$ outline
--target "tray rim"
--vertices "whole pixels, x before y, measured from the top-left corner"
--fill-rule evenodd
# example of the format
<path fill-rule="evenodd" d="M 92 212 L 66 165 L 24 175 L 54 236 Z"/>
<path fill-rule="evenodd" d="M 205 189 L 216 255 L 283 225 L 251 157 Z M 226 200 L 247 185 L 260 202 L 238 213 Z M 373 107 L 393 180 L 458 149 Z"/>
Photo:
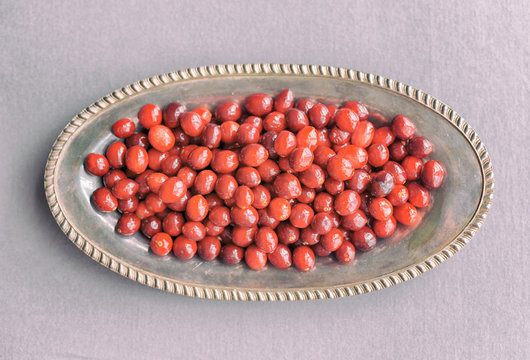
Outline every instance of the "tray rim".
<path fill-rule="evenodd" d="M 386 288 L 414 278 L 439 265 L 454 255 L 468 243 L 483 223 L 491 206 L 494 189 L 494 176 L 490 156 L 483 143 L 475 132 L 464 119 L 447 105 L 421 90 L 394 80 L 373 74 L 345 68 L 319 65 L 261 63 L 263 64 L 233 64 L 204 66 L 175 71 L 146 78 L 109 93 L 84 109 L 73 118 L 65 127 L 54 142 L 46 163 L 44 175 L 44 188 L 47 201 L 51 212 L 61 229 L 73 243 L 87 255 L 102 265 L 123 276 L 145 285 L 169 292 L 194 297 L 222 300 L 257 301 L 284 301 L 335 298 L 362 294 Z M 464 229 L 443 248 L 433 255 L 413 265 L 364 281 L 335 286 L 292 288 L 264 289 L 235 287 L 207 286 L 182 282 L 139 269 L 123 260 L 115 257 L 95 245 L 91 240 L 86 238 L 73 227 L 62 211 L 55 192 L 55 170 L 63 149 L 70 138 L 84 123 L 92 119 L 110 106 L 124 99 L 170 84 L 189 80 L 235 76 L 276 76 L 323 77 L 367 84 L 387 90 L 406 97 L 434 111 L 458 129 L 471 146 L 480 163 L 483 186 L 479 203 L 473 216 Z"/>

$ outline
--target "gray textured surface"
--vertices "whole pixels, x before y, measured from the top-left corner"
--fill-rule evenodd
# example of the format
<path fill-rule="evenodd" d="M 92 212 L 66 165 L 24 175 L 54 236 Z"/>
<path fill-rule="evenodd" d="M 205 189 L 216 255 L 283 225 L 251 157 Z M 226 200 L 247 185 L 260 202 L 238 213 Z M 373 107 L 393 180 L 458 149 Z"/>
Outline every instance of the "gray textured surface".
<path fill-rule="evenodd" d="M 313 2 L 310 7 L 301 1 L 233 2 L 157 2 L 153 4 L 94 2 L 0 2 L 0 99 L 1 139 L 0 272 L 4 280 L 0 292 L 0 358 L 103 359 L 239 357 L 288 359 L 293 358 L 470 358 L 525 359 L 530 357 L 529 296 L 529 203 L 527 195 L 529 124 L 529 80 L 528 5 L 520 0 L 509 2 L 487 1 L 465 2 L 449 1 L 437 6 L 421 2 Z M 42 189 L 42 172 L 47 153 L 59 131 L 82 108 L 109 91 L 149 75 L 198 65 L 247 62 L 281 62 L 325 64 L 354 68 L 400 80 L 428 92 L 453 107 L 476 129 L 492 156 L 496 178 L 496 196 L 489 216 L 479 233 L 463 251 L 438 268 L 399 286 L 362 296 L 323 301 L 284 303 L 247 303 L 206 301 L 166 294 L 129 281 L 91 261 L 64 236 L 49 214 Z"/>

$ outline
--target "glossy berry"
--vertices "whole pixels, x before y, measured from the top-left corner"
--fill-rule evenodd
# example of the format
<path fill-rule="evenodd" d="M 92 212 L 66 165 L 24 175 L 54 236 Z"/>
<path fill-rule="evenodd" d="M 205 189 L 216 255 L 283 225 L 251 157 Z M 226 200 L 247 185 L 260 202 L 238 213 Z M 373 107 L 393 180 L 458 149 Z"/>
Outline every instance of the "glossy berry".
<path fill-rule="evenodd" d="M 394 182 L 394 178 L 390 172 L 385 171 L 381 171 L 373 176 L 372 182 L 370 186 L 370 192 L 372 196 L 377 197 L 383 197 L 389 194 L 393 189 L 395 185 Z"/>
<path fill-rule="evenodd" d="M 241 116 L 242 110 L 240 105 L 232 101 L 227 101 L 218 105 L 215 111 L 215 116 L 218 120 L 222 122 L 231 121 L 238 121 Z"/>
<path fill-rule="evenodd" d="M 191 112 L 184 113 L 180 120 L 180 125 L 184 133 L 192 137 L 197 137 L 201 134 L 206 125 L 205 123 L 198 113 L 189 111 Z"/>
<path fill-rule="evenodd" d="M 277 195 L 286 199 L 292 199 L 296 198 L 301 195 L 302 190 L 301 185 L 299 179 L 295 176 L 291 174 L 286 173 L 282 173 L 275 179 L 273 185 L 274 191 Z"/>
<path fill-rule="evenodd" d="M 440 187 L 444 179 L 445 175 L 445 170 L 443 166 L 440 162 L 434 160 L 430 160 L 424 165 L 423 170 L 421 174 L 421 178 L 422 182 L 427 188 L 432 189 L 436 189 Z"/>
<path fill-rule="evenodd" d="M 376 167 L 380 167 L 384 165 L 389 159 L 389 153 L 388 149 L 385 145 L 379 144 L 372 144 L 368 149 L 368 163 L 372 166 Z"/>
<path fill-rule="evenodd" d="M 402 140 L 407 140 L 413 137 L 415 133 L 416 128 L 412 121 L 408 118 L 403 115 L 397 115 L 392 122 L 392 131 L 395 135 L 397 137 Z"/>
<path fill-rule="evenodd" d="M 143 172 L 147 169 L 148 163 L 148 156 L 147 152 L 142 146 L 137 145 L 129 148 L 125 155 L 125 164 L 128 170 L 132 171 L 134 173 L 139 174 Z"/>
<path fill-rule="evenodd" d="M 310 270 L 314 267 L 315 263 L 315 257 L 314 253 L 310 247 L 304 245 L 295 248 L 293 254 L 293 262 L 296 268 L 300 270 L 305 272 Z"/>
<path fill-rule="evenodd" d="M 353 231 L 352 242 L 356 249 L 365 252 L 373 249 L 376 245 L 377 240 L 374 232 L 366 226 L 354 232 Z"/>
<path fill-rule="evenodd" d="M 174 241 L 173 246 L 173 253 L 179 258 L 185 260 L 191 259 L 197 251 L 197 242 L 189 239 L 182 235 L 177 237 Z"/>
<path fill-rule="evenodd" d="M 118 200 L 112 193 L 109 189 L 105 187 L 101 187 L 94 191 L 92 195 L 92 201 L 94 205 L 99 211 L 106 212 L 110 212 L 115 211 L 118 207 Z"/>
<path fill-rule="evenodd" d="M 417 208 L 425 207 L 429 204 L 430 196 L 427 188 L 424 187 L 416 182 L 411 182 L 407 185 L 408 195 L 408 201 Z"/>
<path fill-rule="evenodd" d="M 99 176 L 103 176 L 109 171 L 110 167 L 109 163 L 106 157 L 100 154 L 90 153 L 85 160 L 85 167 L 87 171 L 94 175 Z"/>
<path fill-rule="evenodd" d="M 227 244 L 229 245 L 224 245 L 221 249 L 220 254 L 220 258 L 227 264 L 233 265 L 239 263 L 243 259 L 244 255 L 244 251 L 242 248 L 232 244 Z"/>
<path fill-rule="evenodd" d="M 123 235 L 130 235 L 136 233 L 140 228 L 141 224 L 141 220 L 136 214 L 132 213 L 124 213 L 117 222 L 116 229 L 117 232 Z"/>
<path fill-rule="evenodd" d="M 350 179 L 353 175 L 355 169 L 352 162 L 344 156 L 337 155 L 331 158 L 330 158 L 327 165 L 327 169 L 329 176 L 336 180 L 342 181 Z"/>
<path fill-rule="evenodd" d="M 292 108 L 294 104 L 294 97 L 293 93 L 290 89 L 286 89 L 279 93 L 274 100 L 274 110 L 278 112 L 284 113 L 288 110 Z"/>
<path fill-rule="evenodd" d="M 272 111 L 273 104 L 273 100 L 270 96 L 260 93 L 256 93 L 258 94 L 253 94 L 247 97 L 244 102 L 244 106 L 247 111 L 251 114 L 257 116 L 262 116 L 267 114 Z"/>
<path fill-rule="evenodd" d="M 337 250 L 342 244 L 344 240 L 344 238 L 342 232 L 338 229 L 333 229 L 321 237 L 320 242 L 323 248 L 331 252 Z"/>
<path fill-rule="evenodd" d="M 164 125 L 154 125 L 149 129 L 148 136 L 148 140 L 152 147 L 159 151 L 163 152 L 168 151 L 174 146 L 175 142 L 175 138 L 174 134 L 170 128 Z"/>
<path fill-rule="evenodd" d="M 380 220 L 385 220 L 392 216 L 393 212 L 393 206 L 388 200 L 384 198 L 379 197 L 372 199 L 369 205 L 369 209 L 370 213 L 375 219 Z"/>
<path fill-rule="evenodd" d="M 406 203 L 400 206 L 395 207 L 393 214 L 396 220 L 402 224 L 408 226 L 415 224 L 419 219 L 419 215 L 416 208 L 410 203 L 406 202 Z"/>
<path fill-rule="evenodd" d="M 180 119 L 186 111 L 186 107 L 178 102 L 174 102 L 167 105 L 164 110 L 162 116 L 164 124 L 168 127 L 173 129 L 177 127 L 180 123 Z"/>
<path fill-rule="evenodd" d="M 348 263 L 352 261 L 354 259 L 355 255 L 355 248 L 353 244 L 349 241 L 343 241 L 343 242 L 339 248 L 334 253 L 337 260 L 341 263 Z"/>
<path fill-rule="evenodd" d="M 267 254 L 256 246 L 251 244 L 245 251 L 245 261 L 249 267 L 253 270 L 258 270 L 262 268 L 266 265 L 267 261 Z"/>
<path fill-rule="evenodd" d="M 221 243 L 216 237 L 208 236 L 201 240 L 197 244 L 197 251 L 199 256 L 206 261 L 210 261 L 216 258 L 219 254 L 221 250 Z"/>
<path fill-rule="evenodd" d="M 386 238 L 393 234 L 396 228 L 397 224 L 396 220 L 392 215 L 391 217 L 385 220 L 375 220 L 372 225 L 372 228 L 376 236 L 380 238 Z"/>
<path fill-rule="evenodd" d="M 425 157 L 431 154 L 433 150 L 433 146 L 431 142 L 425 138 L 416 136 L 409 140 L 407 147 L 407 150 L 409 154 L 416 157 L 421 158 Z"/>
<path fill-rule="evenodd" d="M 145 129 L 149 129 L 154 126 L 162 123 L 162 112 L 160 108 L 156 105 L 152 104 L 148 104 L 143 106 L 138 115 L 139 120 L 141 124 Z"/>
<path fill-rule="evenodd" d="M 160 219 L 159 219 L 155 216 L 149 216 L 149 217 L 142 219 L 141 222 L 140 230 L 147 238 L 151 238 L 162 231 L 162 223 Z"/>
<path fill-rule="evenodd" d="M 347 108 L 343 108 L 338 110 L 337 110 L 333 118 L 337 127 L 342 130 L 350 133 L 354 132 L 357 126 L 359 119 L 359 117 L 357 113 L 351 109 Z"/>
<path fill-rule="evenodd" d="M 281 269 L 285 269 L 290 267 L 292 263 L 292 257 L 291 252 L 288 246 L 284 244 L 278 244 L 276 248 L 273 252 L 268 254 L 268 259 L 271 264 L 277 268 Z"/>
<path fill-rule="evenodd" d="M 187 203 L 186 208 L 186 216 L 189 220 L 198 222 L 204 220 L 208 213 L 208 205 L 206 199 L 201 195 L 195 195 L 190 198 Z"/>
<path fill-rule="evenodd" d="M 121 138 L 126 138 L 130 136 L 134 133 L 135 129 L 135 124 L 132 120 L 125 118 L 118 120 L 113 124 L 112 128 L 112 132 L 116 137 Z"/>
<path fill-rule="evenodd" d="M 336 196 L 334 203 L 334 208 L 337 213 L 342 216 L 351 215 L 359 208 L 361 200 L 359 194 L 352 190 L 347 190 L 342 192 Z"/>
<path fill-rule="evenodd" d="M 255 236 L 255 243 L 258 248 L 264 252 L 269 254 L 273 252 L 276 248 L 278 244 L 278 237 L 276 233 L 272 228 L 268 227 L 262 227 L 258 229 L 258 230 Z"/>
<path fill-rule="evenodd" d="M 112 190 L 112 194 L 118 199 L 123 200 L 128 199 L 134 196 L 139 190 L 139 186 L 137 182 L 128 178 L 120 180 L 113 186 Z"/>
<path fill-rule="evenodd" d="M 170 235 L 162 232 L 159 232 L 152 237 L 150 243 L 150 247 L 153 252 L 157 255 L 162 256 L 167 255 L 172 249 L 173 245 L 173 241 Z"/>

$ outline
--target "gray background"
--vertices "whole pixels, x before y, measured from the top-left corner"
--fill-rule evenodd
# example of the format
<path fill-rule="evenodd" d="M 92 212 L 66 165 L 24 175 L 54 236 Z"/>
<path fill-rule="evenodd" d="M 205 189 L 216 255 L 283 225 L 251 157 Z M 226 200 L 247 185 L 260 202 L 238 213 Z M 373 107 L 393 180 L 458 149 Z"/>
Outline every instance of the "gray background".
<path fill-rule="evenodd" d="M 205 358 L 291 359 L 296 358 L 341 358 L 529 359 L 529 302 L 528 185 L 529 80 L 528 6 L 526 1 L 449 1 L 439 2 L 416 1 L 318 2 L 290 1 L 212 1 L 124 2 L 92 1 L 83 2 L 1 1 L 0 6 L 0 117 L 1 121 L 0 264 L 0 358 L 88 359 Z M 353 68 L 386 76 L 415 86 L 446 102 L 465 117 L 483 139 L 492 157 L 496 176 L 496 192 L 492 209 L 482 229 L 462 252 L 438 268 L 404 284 L 366 295 L 333 300 L 285 303 L 247 303 L 207 301 L 168 294 L 142 286 L 109 271 L 88 258 L 65 237 L 49 213 L 42 188 L 43 167 L 51 145 L 63 126 L 81 109 L 108 92 L 147 76 L 199 65 L 249 62 L 315 63 Z"/>

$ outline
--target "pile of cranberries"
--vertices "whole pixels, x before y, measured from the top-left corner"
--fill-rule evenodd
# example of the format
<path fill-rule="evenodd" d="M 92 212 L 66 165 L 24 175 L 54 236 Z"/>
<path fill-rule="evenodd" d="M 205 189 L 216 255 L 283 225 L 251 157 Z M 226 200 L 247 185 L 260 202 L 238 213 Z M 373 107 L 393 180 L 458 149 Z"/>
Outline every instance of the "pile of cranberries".
<path fill-rule="evenodd" d="M 89 173 L 103 178 L 103 186 L 94 191 L 91 201 L 99 211 L 109 212 L 117 210 L 122 214 L 116 226 L 118 232 L 126 236 L 140 231 L 149 239 L 152 252 L 163 257 L 172 251 L 180 259 L 190 259 L 197 253 L 203 260 L 212 260 L 219 256 L 226 264 L 236 264 L 244 259 L 250 269 L 259 270 L 269 262 L 277 268 L 295 267 L 303 271 L 313 269 L 316 256 L 334 255 L 340 263 L 352 262 L 356 251 L 369 251 L 375 247 L 377 238 L 386 238 L 394 232 L 398 223 L 407 226 L 417 224 L 421 218 L 416 208 L 426 207 L 430 202 L 429 189 L 437 189 L 442 183 L 445 173 L 442 163 L 427 159 L 434 146 L 425 137 L 415 136 L 416 127 L 411 120 L 401 114 L 388 121 L 378 113 L 369 111 L 361 102 L 349 101 L 340 106 L 323 104 L 307 99 L 295 100 L 291 90 L 287 89 L 274 98 L 261 93 L 248 96 L 241 105 L 233 101 L 219 103 L 213 113 L 205 106 L 190 110 L 178 102 L 167 105 L 164 110 L 153 104 L 144 105 L 137 116 L 142 130 L 136 133 L 137 125 L 132 119 L 119 119 L 111 128 L 118 140 L 109 145 L 105 155 L 92 153 L 86 157 L 85 166 Z M 373 123 L 383 123 L 376 130 Z"/>

